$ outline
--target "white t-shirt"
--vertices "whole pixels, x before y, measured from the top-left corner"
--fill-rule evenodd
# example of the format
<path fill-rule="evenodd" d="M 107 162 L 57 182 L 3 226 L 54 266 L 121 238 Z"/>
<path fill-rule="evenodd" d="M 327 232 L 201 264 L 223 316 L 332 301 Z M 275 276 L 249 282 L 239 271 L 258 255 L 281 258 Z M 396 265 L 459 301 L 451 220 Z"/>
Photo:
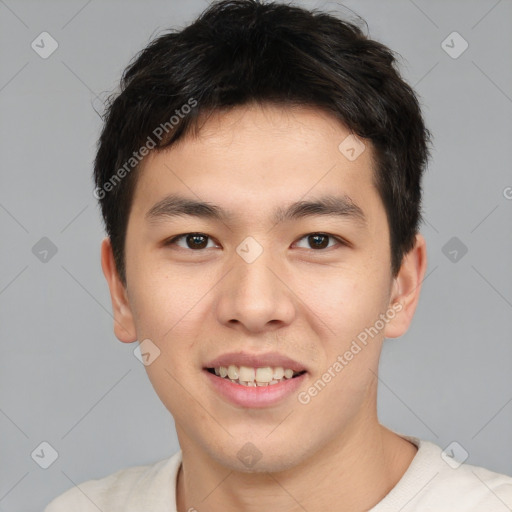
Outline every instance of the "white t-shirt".
<path fill-rule="evenodd" d="M 369 512 L 506 512 L 512 510 L 512 477 L 490 471 L 482 467 L 465 464 L 458 466 L 454 459 L 443 458 L 441 448 L 434 443 L 414 437 L 398 434 L 416 445 L 418 450 L 409 467 L 395 487 L 376 505 Z M 152 465 L 132 467 L 118 471 L 102 479 L 90 480 L 70 489 L 53 500 L 46 508 L 44 512 L 135 512 L 176 512 L 176 483 L 182 455 L 181 451 Z"/>

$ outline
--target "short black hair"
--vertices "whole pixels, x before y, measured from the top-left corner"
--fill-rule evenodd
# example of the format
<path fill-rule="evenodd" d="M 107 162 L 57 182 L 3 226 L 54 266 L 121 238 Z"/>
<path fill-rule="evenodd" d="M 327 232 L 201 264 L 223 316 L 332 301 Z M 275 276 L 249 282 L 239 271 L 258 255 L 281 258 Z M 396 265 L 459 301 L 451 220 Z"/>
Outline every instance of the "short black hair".
<path fill-rule="evenodd" d="M 99 199 L 107 233 L 111 240 L 116 266 L 122 282 L 126 284 L 124 245 L 128 220 L 140 161 L 150 152 L 165 149 L 190 132 L 198 133 L 199 116 L 251 103 L 312 106 L 333 115 L 354 134 L 370 141 L 375 155 L 374 181 L 385 208 L 390 232 L 392 277 L 397 275 L 404 255 L 412 250 L 421 220 L 421 178 L 429 157 L 430 131 L 425 127 L 416 93 L 400 76 L 395 53 L 386 46 L 366 36 L 356 24 L 318 10 L 309 10 L 288 4 L 253 0 L 224 0 L 212 3 L 195 21 L 181 30 L 171 29 L 153 40 L 135 56 L 123 73 L 119 91 L 109 97 L 103 118 L 104 123 L 94 164 L 95 196 Z"/>

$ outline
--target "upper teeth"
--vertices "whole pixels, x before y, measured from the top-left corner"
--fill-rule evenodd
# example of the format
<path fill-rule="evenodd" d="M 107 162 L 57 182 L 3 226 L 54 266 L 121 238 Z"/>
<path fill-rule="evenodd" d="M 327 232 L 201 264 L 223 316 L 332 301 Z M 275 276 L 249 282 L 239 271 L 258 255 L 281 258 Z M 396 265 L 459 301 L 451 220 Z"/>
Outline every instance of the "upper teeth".
<path fill-rule="evenodd" d="M 255 368 L 243 366 L 230 365 L 226 366 L 214 367 L 215 374 L 221 377 L 226 378 L 226 377 L 233 381 L 237 381 L 238 383 L 250 386 L 264 386 L 274 384 L 276 384 L 285 378 L 289 379 L 293 377 L 294 373 L 293 369 L 285 369 L 282 367 L 265 367 Z"/>

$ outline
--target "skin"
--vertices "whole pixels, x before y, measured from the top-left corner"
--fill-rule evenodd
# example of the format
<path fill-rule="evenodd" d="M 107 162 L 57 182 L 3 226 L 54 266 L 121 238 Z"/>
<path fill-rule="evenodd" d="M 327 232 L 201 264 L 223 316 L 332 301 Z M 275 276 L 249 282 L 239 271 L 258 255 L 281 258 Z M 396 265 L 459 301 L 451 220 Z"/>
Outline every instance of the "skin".
<path fill-rule="evenodd" d="M 426 240 L 417 233 L 415 247 L 405 256 L 398 276 L 392 277 L 388 226 L 385 211 L 372 179 L 372 146 L 367 140 L 365 150 L 354 162 L 347 159 L 337 147 L 351 133 L 333 117 L 313 108 L 250 105 L 214 114 L 203 125 L 197 137 L 188 136 L 164 152 L 150 153 L 141 169 L 128 222 L 126 242 L 126 287 L 119 279 L 108 238 L 102 242 L 102 267 L 109 285 L 115 321 L 114 330 L 120 342 L 150 339 L 161 353 L 146 369 L 154 389 L 174 418 L 183 458 L 177 485 L 178 510 L 219 511 L 363 511 L 377 504 L 397 484 L 418 451 L 415 446 L 378 423 L 376 402 L 378 365 L 383 339 L 401 336 L 407 331 L 416 308 L 426 268 Z M 253 353 L 277 351 L 304 364 L 309 371 L 299 391 L 307 390 L 349 347 L 358 334 L 374 324 L 395 302 L 403 308 L 307 405 L 299 403 L 296 392 L 277 406 L 259 409 L 241 408 L 227 402 L 213 390 L 202 370 L 206 362 L 226 352 L 244 350 Z M 325 194 L 349 195 L 367 216 L 367 228 L 348 218 L 316 216 L 275 225 L 269 217 L 274 208 Z M 189 217 L 172 218 L 149 222 L 144 216 L 153 205 L 171 192 L 210 202 L 232 211 L 235 217 L 228 223 Z M 249 235 L 263 247 L 263 253 L 250 265 L 236 253 L 236 247 Z M 185 239 L 165 247 L 164 241 L 192 231 L 209 235 L 207 249 L 191 249 Z M 248 469 L 236 455 L 247 442 L 253 443 L 262 455 L 256 465 Z M 345 239 L 350 245 L 341 245 L 332 237 L 324 250 L 309 244 L 307 235 L 321 232 Z"/>

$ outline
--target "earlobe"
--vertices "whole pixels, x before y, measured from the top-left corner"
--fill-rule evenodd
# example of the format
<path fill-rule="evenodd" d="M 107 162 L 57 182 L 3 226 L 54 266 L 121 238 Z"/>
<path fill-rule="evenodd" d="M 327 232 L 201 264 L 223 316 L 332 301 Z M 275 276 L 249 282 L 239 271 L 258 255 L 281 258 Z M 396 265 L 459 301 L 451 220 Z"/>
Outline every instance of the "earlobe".
<path fill-rule="evenodd" d="M 397 311 L 396 315 L 387 323 L 384 333 L 385 338 L 395 338 L 403 335 L 408 330 L 418 303 L 422 284 L 425 275 L 427 264 L 426 242 L 423 236 L 417 232 L 415 246 L 404 257 L 399 273 L 394 279 L 390 302 L 390 307 Z"/>
<path fill-rule="evenodd" d="M 127 298 L 126 289 L 119 276 L 114 258 L 110 240 L 108 237 L 103 240 L 101 247 L 101 263 L 103 272 L 108 284 L 111 298 L 114 321 L 114 332 L 116 336 L 121 342 L 130 343 L 137 340 L 135 326 L 130 306 Z"/>

